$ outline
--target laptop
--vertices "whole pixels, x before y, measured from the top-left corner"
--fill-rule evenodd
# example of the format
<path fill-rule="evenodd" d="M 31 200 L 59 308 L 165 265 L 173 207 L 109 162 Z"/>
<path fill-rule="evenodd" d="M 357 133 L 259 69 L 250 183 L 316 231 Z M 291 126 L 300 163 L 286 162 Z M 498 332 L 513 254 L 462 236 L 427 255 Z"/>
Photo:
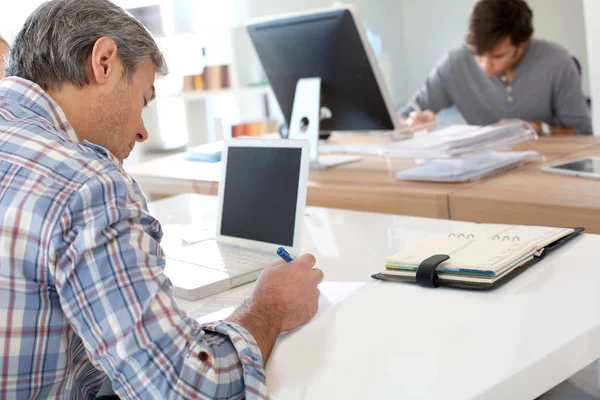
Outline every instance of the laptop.
<path fill-rule="evenodd" d="M 183 248 L 175 254 L 167 254 L 165 273 L 171 280 L 175 296 L 187 300 L 196 300 L 255 280 L 264 268 L 280 260 L 276 252 L 279 247 L 284 247 L 293 257 L 299 254 L 306 200 L 309 159 L 309 142 L 304 140 L 252 139 L 236 139 L 225 142 L 222 157 L 222 174 L 219 187 L 216 237 Z"/>

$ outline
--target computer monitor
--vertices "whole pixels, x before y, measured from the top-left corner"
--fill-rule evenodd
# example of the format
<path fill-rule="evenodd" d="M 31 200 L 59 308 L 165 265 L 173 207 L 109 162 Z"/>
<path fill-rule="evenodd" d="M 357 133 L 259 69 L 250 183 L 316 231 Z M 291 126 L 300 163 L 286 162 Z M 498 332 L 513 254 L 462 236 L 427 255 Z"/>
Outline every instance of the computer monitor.
<path fill-rule="evenodd" d="M 321 78 L 321 106 L 331 111 L 331 117 L 320 121 L 320 133 L 335 131 L 366 131 L 393 130 L 397 128 L 397 122 L 390 98 L 371 47 L 368 42 L 356 7 L 346 6 L 322 10 L 253 21 L 247 27 L 248 31 L 287 123 L 290 127 L 297 83 L 303 78 Z"/>

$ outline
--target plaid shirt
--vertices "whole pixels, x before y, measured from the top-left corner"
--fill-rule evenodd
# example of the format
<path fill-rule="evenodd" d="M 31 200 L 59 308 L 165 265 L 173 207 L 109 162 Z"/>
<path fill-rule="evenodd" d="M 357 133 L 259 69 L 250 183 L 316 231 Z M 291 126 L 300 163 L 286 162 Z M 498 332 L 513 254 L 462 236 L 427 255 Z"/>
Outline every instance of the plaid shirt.
<path fill-rule="evenodd" d="M 35 83 L 12 77 L 0 81 L 0 398 L 93 398 L 105 376 L 110 378 L 120 397 L 149 399 L 266 398 L 265 378 L 261 353 L 250 333 L 236 324 L 221 322 L 201 326 L 178 308 L 172 296 L 171 283 L 163 273 L 165 259 L 159 244 L 162 234 L 160 224 L 148 214 L 145 199 L 138 185 L 124 171 L 117 159 L 103 148 L 85 141 L 81 143 L 60 107 Z"/>

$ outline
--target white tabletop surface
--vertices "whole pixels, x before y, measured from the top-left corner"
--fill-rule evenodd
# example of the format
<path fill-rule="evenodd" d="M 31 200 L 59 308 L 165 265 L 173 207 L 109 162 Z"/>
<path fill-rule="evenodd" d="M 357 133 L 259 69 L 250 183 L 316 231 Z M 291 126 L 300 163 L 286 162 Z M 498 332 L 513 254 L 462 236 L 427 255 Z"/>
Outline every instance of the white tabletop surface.
<path fill-rule="evenodd" d="M 366 286 L 332 307 L 305 326 L 277 343 L 266 368 L 269 395 L 276 399 L 472 399 L 532 399 L 564 380 L 600 357 L 600 235 L 582 235 L 507 284 L 495 290 L 482 292 L 440 288 L 428 289 L 411 284 L 374 282 L 369 276 L 383 269 L 383 262 L 386 257 L 433 233 L 444 233 L 471 223 L 367 213 L 308 207 L 306 212 L 303 249 L 315 255 L 327 281 L 369 282 Z M 186 194 L 149 204 L 150 211 L 162 224 L 165 231 L 163 246 L 167 254 L 179 249 L 183 240 L 214 228 L 217 197 Z M 178 301 L 189 312 L 210 299 L 194 302 Z M 248 285 L 233 291 L 248 290 Z"/>

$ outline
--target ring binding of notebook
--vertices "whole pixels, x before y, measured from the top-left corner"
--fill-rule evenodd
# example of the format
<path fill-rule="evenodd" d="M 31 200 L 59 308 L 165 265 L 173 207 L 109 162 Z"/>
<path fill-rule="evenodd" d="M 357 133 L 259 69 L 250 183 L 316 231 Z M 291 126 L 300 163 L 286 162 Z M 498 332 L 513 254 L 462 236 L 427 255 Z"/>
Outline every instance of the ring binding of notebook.
<path fill-rule="evenodd" d="M 520 274 L 543 259 L 549 254 L 562 246 L 583 232 L 585 228 L 575 228 L 571 229 L 564 229 L 560 238 L 547 243 L 542 247 L 538 246 L 522 256 L 506 273 L 499 274 L 496 278 L 488 280 L 474 278 L 478 273 L 489 274 L 489 271 L 475 271 L 471 270 L 463 275 L 463 280 L 458 273 L 449 280 L 450 274 L 446 273 L 446 280 L 438 268 L 444 263 L 452 261 L 452 256 L 447 254 L 436 254 L 426 258 L 418 264 L 412 273 L 407 270 L 394 271 L 387 268 L 383 272 L 372 275 L 372 278 L 384 281 L 414 283 L 427 288 L 434 288 L 443 286 L 466 289 L 486 290 L 498 287 L 513 279 Z M 498 235 L 490 235 L 488 240 L 498 246 L 523 250 L 530 242 L 524 243 L 518 235 Z M 465 244 L 474 242 L 477 235 L 466 232 L 460 233 L 451 233 L 445 236 L 450 240 L 461 240 L 459 248 L 464 250 Z M 422 243 L 423 247 L 436 248 L 427 243 Z M 417 252 L 409 249 L 408 253 L 416 256 Z M 545 228 L 549 229 L 562 230 L 559 228 Z M 537 227 L 528 227 L 534 229 L 541 229 Z M 457 259 L 461 258 L 457 253 Z M 385 262 L 389 263 L 390 259 Z"/>
<path fill-rule="evenodd" d="M 520 238 L 517 236 L 512 236 L 514 237 L 503 235 L 505 236 L 498 235 L 494 235 L 491 240 L 510 241 L 520 241 Z M 470 233 L 466 234 L 462 233 L 455 234 L 457 233 L 452 233 L 448 234 L 449 239 L 453 237 L 458 238 L 473 239 L 476 237 L 472 234 Z"/>

